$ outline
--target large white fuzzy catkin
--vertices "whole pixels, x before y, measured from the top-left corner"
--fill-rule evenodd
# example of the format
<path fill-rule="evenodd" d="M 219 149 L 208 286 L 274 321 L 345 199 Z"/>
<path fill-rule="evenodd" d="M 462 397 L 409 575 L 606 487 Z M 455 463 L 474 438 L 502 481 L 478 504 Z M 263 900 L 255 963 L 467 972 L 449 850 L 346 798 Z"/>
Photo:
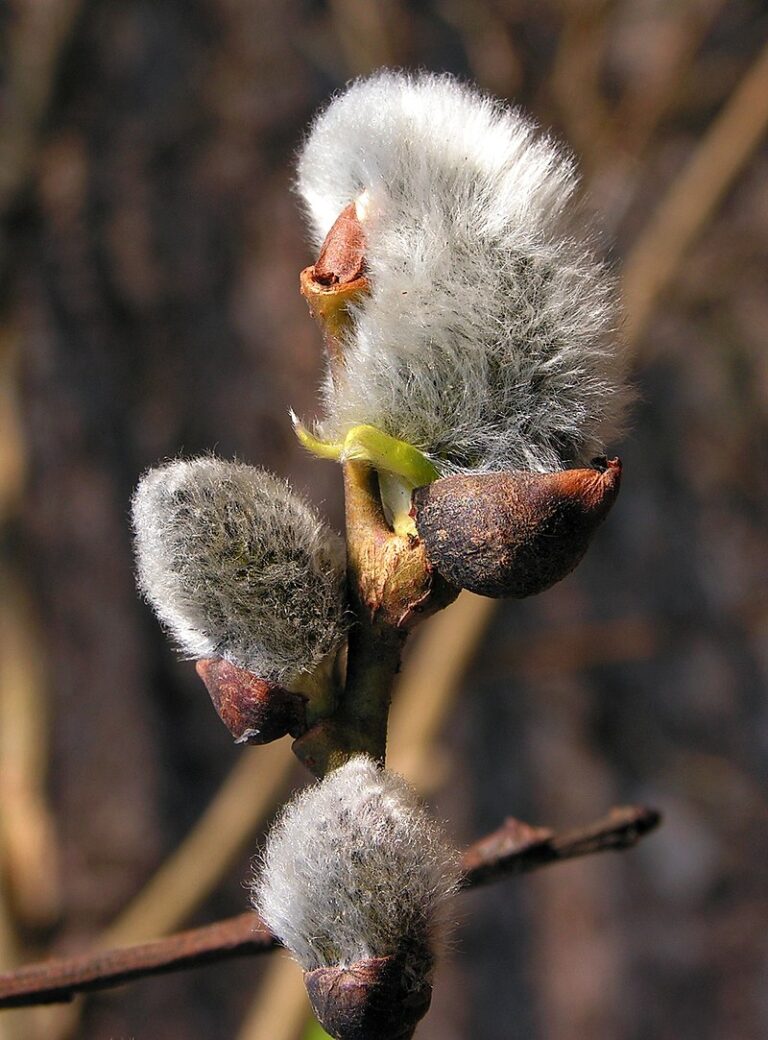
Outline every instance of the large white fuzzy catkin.
<path fill-rule="evenodd" d="M 616 323 L 611 280 L 592 254 L 585 231 L 573 219 L 576 177 L 571 159 L 519 113 L 447 76 L 382 73 L 355 83 L 333 101 L 313 125 L 299 158 L 298 183 L 318 245 L 346 204 L 367 192 L 364 221 L 370 294 L 357 304 L 343 368 L 325 386 L 326 417 L 319 430 L 329 439 L 339 439 L 351 425 L 369 423 L 426 451 L 443 472 L 525 469 L 543 472 L 590 461 L 617 432 L 625 407 L 624 360 L 614 341 Z"/>
<path fill-rule="evenodd" d="M 137 488 L 132 505 L 139 587 L 182 651 L 194 658 L 220 657 L 265 679 L 288 684 L 304 672 L 309 672 L 341 642 L 345 628 L 343 598 L 344 544 L 284 481 L 269 473 L 244 464 L 205 457 L 175 462 L 147 471 Z"/>
<path fill-rule="evenodd" d="M 444 924 L 444 909 L 458 882 L 458 855 L 452 850 L 411 787 L 401 777 L 377 766 L 368 756 L 359 755 L 300 793 L 284 810 L 270 832 L 253 892 L 255 907 L 268 926 L 291 951 L 306 970 L 334 966 L 346 967 L 367 958 L 402 954 L 408 971 L 409 955 L 422 963 L 425 949 L 432 948 Z M 411 964 L 415 975 L 420 964 Z"/>

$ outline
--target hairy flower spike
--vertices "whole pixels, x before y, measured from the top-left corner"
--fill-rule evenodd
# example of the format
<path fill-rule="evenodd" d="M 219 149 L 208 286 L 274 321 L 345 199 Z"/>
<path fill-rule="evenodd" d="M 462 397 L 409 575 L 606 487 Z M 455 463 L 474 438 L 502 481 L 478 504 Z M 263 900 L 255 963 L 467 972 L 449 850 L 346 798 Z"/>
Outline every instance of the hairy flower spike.
<path fill-rule="evenodd" d="M 371 758 L 360 754 L 303 791 L 288 805 L 268 836 L 261 872 L 253 889 L 258 913 L 306 969 L 349 964 L 365 959 L 399 953 L 405 947 L 430 945 L 442 908 L 457 884 L 458 859 L 412 789 L 401 777 L 377 766 Z"/>
<path fill-rule="evenodd" d="M 285 482 L 269 473 L 243 464 L 206 457 L 185 461 L 175 461 L 146 473 L 133 496 L 133 513 L 139 586 L 181 649 L 194 658 L 219 657 L 266 680 L 288 684 L 317 665 L 341 643 L 345 630 L 343 595 L 344 569 L 344 544 Z"/>
<path fill-rule="evenodd" d="M 254 902 L 261 917 L 308 971 L 307 984 L 316 1010 L 333 1035 L 378 1037 L 383 1012 L 397 1020 L 403 1009 L 392 1006 L 394 992 L 405 1002 L 419 1008 L 418 1018 L 427 1010 L 434 947 L 440 933 L 446 901 L 458 886 L 458 858 L 407 782 L 361 754 L 299 794 L 284 811 L 268 836 L 261 869 L 254 885 Z M 344 991 L 351 1006 L 336 1007 L 333 999 Z M 371 1012 L 370 1001 L 377 1005 L 377 1015 Z M 356 1021 L 359 1035 L 348 1023 Z M 385 1000 L 381 986 L 391 995 Z M 339 969 L 329 975 L 324 969 Z"/>
<path fill-rule="evenodd" d="M 358 82 L 336 99 L 314 124 L 300 156 L 298 180 L 318 246 L 343 210 L 362 197 L 366 205 L 355 207 L 364 229 L 366 271 L 371 290 L 353 306 L 353 326 L 345 347 L 345 363 L 325 385 L 326 417 L 319 430 L 324 439 L 339 443 L 353 426 L 370 425 L 425 452 L 442 472 L 524 470 L 546 472 L 590 461 L 616 433 L 624 410 L 624 361 L 611 340 L 615 324 L 612 283 L 573 223 L 571 212 L 576 178 L 571 160 L 522 115 L 446 76 L 410 76 L 386 72 Z"/>

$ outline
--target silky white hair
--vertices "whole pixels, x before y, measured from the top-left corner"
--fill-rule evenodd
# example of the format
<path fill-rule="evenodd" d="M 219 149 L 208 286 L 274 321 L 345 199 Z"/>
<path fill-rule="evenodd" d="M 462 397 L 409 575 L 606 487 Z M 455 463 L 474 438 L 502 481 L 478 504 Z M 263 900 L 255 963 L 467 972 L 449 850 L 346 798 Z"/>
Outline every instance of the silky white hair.
<path fill-rule="evenodd" d="M 361 754 L 302 791 L 287 805 L 269 833 L 253 889 L 254 905 L 264 921 L 306 970 L 333 965 L 344 967 L 367 958 L 401 954 L 407 970 L 409 955 L 417 961 L 412 967 L 417 975 L 426 949 L 432 949 L 444 925 L 446 902 L 458 886 L 460 860 L 411 787 L 400 776 L 378 767 L 372 759 Z"/>
<path fill-rule="evenodd" d="M 350 426 L 368 422 L 430 455 L 442 472 L 521 469 L 549 471 L 591 460 L 618 431 L 625 408 L 625 360 L 615 342 L 616 322 L 612 279 L 593 255 L 585 231 L 573 222 L 574 196 L 577 180 L 572 159 L 521 114 L 446 75 L 408 75 L 386 71 L 356 82 L 316 119 L 300 153 L 297 182 L 318 246 L 344 207 L 367 191 L 364 222 L 370 294 L 356 304 L 343 368 L 324 385 L 325 418 L 318 429 L 327 439 L 340 439 Z"/>
<path fill-rule="evenodd" d="M 343 592 L 345 564 L 343 542 L 285 482 L 266 471 L 212 457 L 174 461 L 145 473 L 133 497 L 132 510 L 139 587 L 181 650 L 194 658 L 218 656 L 264 679 L 287 683 L 313 668 L 342 641 L 346 628 Z"/>

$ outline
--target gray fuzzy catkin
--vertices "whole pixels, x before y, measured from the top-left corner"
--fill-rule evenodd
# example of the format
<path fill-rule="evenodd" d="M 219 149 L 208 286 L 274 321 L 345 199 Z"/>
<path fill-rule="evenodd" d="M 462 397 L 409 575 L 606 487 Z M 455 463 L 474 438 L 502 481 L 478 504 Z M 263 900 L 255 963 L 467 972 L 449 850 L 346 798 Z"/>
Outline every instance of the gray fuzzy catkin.
<path fill-rule="evenodd" d="M 270 473 L 244 464 L 206 457 L 183 461 L 175 461 L 146 472 L 131 502 L 139 587 L 181 650 L 193 658 L 220 657 L 265 679 L 287 683 L 310 671 L 342 641 L 345 629 L 343 596 L 344 544 L 285 482 Z"/>
<path fill-rule="evenodd" d="M 371 292 L 354 307 L 354 325 L 345 348 L 345 366 L 324 386 L 325 416 L 319 432 L 328 439 L 339 440 L 351 425 L 368 423 L 425 451 L 442 471 L 551 470 L 590 461 L 618 431 L 625 409 L 625 359 L 615 341 L 616 319 L 613 282 L 591 251 L 588 234 L 574 212 L 577 180 L 572 160 L 524 116 L 448 76 L 381 73 L 353 84 L 317 118 L 301 150 L 297 181 L 318 246 L 343 208 L 366 191 L 366 253 Z"/>
<path fill-rule="evenodd" d="M 367 958 L 400 954 L 416 976 L 423 963 L 425 949 L 433 950 L 444 924 L 446 902 L 455 891 L 459 880 L 459 859 L 410 786 L 401 777 L 377 766 L 372 759 L 361 754 L 299 793 L 283 811 L 270 832 L 253 889 L 254 904 L 261 917 L 306 970 L 336 965 L 344 967 Z"/>

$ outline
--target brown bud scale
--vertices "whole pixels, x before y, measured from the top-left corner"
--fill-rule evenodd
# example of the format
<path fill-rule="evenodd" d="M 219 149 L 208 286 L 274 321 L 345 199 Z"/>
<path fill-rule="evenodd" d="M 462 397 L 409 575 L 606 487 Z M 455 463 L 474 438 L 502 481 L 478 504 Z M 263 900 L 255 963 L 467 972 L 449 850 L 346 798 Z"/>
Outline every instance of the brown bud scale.
<path fill-rule="evenodd" d="M 431 1001 L 432 987 L 427 978 L 422 978 L 416 985 L 410 973 L 404 972 L 402 959 L 394 956 L 367 959 L 345 967 L 324 967 L 305 973 L 305 983 L 314 1013 L 325 1030 L 336 1040 L 410 1040 L 418 1023 L 428 1010 Z"/>
<path fill-rule="evenodd" d="M 314 279 L 323 285 L 347 284 L 361 277 L 365 269 L 365 237 L 363 227 L 357 216 L 355 203 L 350 203 L 341 213 L 334 223 L 324 241 L 314 268 Z"/>
<path fill-rule="evenodd" d="M 207 658 L 196 662 L 196 669 L 207 689 L 218 714 L 235 739 L 236 743 L 266 744 L 287 734 L 297 737 L 306 730 L 306 698 L 283 688 L 219 658 Z"/>
<path fill-rule="evenodd" d="M 416 490 L 413 497 L 417 529 L 424 542 L 430 563 L 448 582 L 484 596 L 521 598 L 546 590 L 571 572 L 582 558 L 593 535 L 615 501 L 620 486 L 621 462 L 616 458 L 595 469 L 576 469 L 547 474 L 524 472 L 490 473 L 449 476 Z"/>

